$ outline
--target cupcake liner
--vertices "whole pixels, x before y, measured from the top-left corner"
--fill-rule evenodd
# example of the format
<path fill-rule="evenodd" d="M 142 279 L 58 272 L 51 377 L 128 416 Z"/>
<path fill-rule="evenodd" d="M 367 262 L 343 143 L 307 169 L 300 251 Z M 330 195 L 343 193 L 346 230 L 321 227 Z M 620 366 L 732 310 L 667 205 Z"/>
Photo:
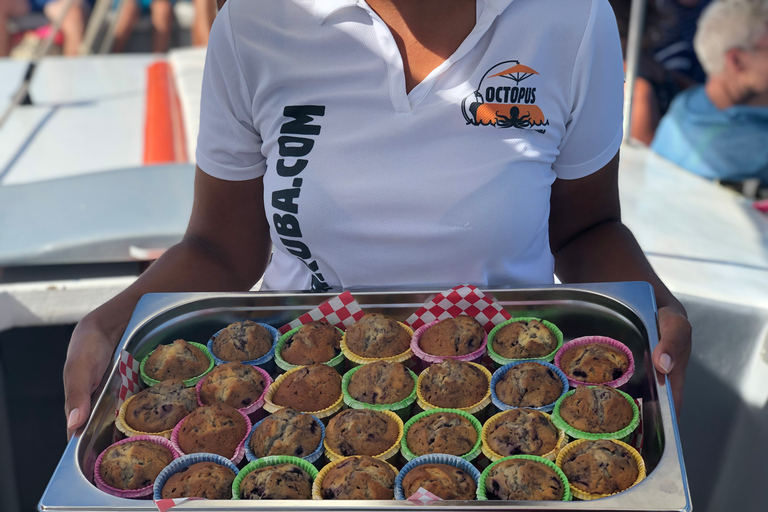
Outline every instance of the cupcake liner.
<path fill-rule="evenodd" d="M 238 464 L 243 458 L 245 453 L 244 444 L 252 427 L 251 422 L 247 415 L 238 410 L 245 420 L 247 429 L 245 435 L 236 448 L 235 452 L 232 457 L 228 457 L 234 464 Z M 173 430 L 170 440 L 177 452 L 181 455 L 187 455 L 181 448 L 178 443 L 178 436 L 182 426 L 188 417 L 188 416 L 179 422 Z"/>
<path fill-rule="evenodd" d="M 283 347 L 290 337 L 291 338 L 303 325 L 292 329 L 279 337 L 275 347 L 275 351 L 274 360 L 276 364 L 281 370 L 286 371 L 299 367 L 301 365 L 294 365 L 284 360 L 281 353 Z M 344 370 L 345 357 L 343 352 L 342 352 L 329 361 L 322 363 L 333 367 L 335 369 L 340 373 Z M 337 327 L 334 327 L 343 335 L 343 331 Z"/>
<path fill-rule="evenodd" d="M 237 409 L 244 414 L 249 415 L 255 412 L 264 405 L 265 396 L 269 387 L 273 381 L 271 377 L 267 371 L 260 367 L 253 365 L 249 365 L 256 369 L 262 376 L 265 380 L 265 386 L 263 391 L 258 400 L 243 408 Z M 195 386 L 197 395 L 197 402 L 199 406 L 207 405 L 202 402 L 201 395 L 201 388 L 208 376 L 207 375 L 199 381 Z"/>
<path fill-rule="evenodd" d="M 184 469 L 194 464 L 201 462 L 212 462 L 226 467 L 230 469 L 237 475 L 239 471 L 236 465 L 226 458 L 216 454 L 208 453 L 196 453 L 183 456 L 175 460 L 165 468 L 161 472 L 155 480 L 153 487 L 153 499 L 158 500 L 162 499 L 162 490 L 165 484 L 170 477 Z"/>
<path fill-rule="evenodd" d="M 641 482 L 646 476 L 646 469 L 644 461 L 638 451 L 631 446 L 623 442 L 616 440 L 610 440 L 620 445 L 627 449 L 637 464 L 638 470 L 638 477 L 632 485 L 628 489 Z M 572 493 L 576 498 L 583 500 L 594 500 L 614 495 L 627 490 L 627 489 L 610 494 L 604 494 L 590 493 L 581 490 L 572 483 L 569 482 L 569 486 Z M 556 462 L 557 466 L 561 469 L 566 459 L 580 444 L 589 441 L 585 439 L 581 439 L 572 442 L 565 446 L 558 456 Z"/>
<path fill-rule="evenodd" d="M 572 492 L 567 479 L 560 467 L 551 461 L 538 456 L 528 455 L 516 455 L 505 457 L 496 461 L 491 464 L 482 472 L 478 485 L 477 500 L 488 500 L 486 493 L 485 483 L 488 476 L 493 467 L 504 461 L 514 459 L 524 459 L 539 462 L 554 470 L 560 478 L 564 485 L 564 494 L 561 501 L 571 501 L 572 497 L 571 492 Z"/>
<path fill-rule="evenodd" d="M 238 474 L 233 482 L 232 489 L 232 500 L 240 500 L 240 486 L 244 478 L 251 472 L 257 469 L 264 467 L 286 463 L 292 464 L 299 467 L 308 473 L 313 480 L 313 485 L 318 476 L 318 470 L 312 464 L 305 460 L 297 457 L 289 456 L 269 456 L 248 463 Z"/>
<path fill-rule="evenodd" d="M 173 429 L 169 429 L 161 432 L 145 432 L 134 429 L 127 424 L 125 417 L 128 405 L 135 396 L 134 394 L 124 401 L 119 410 L 118 415 L 115 421 L 115 427 L 128 438 L 139 436 L 159 436 L 170 440 Z"/>
<path fill-rule="evenodd" d="M 397 414 L 405 422 L 410 416 L 411 406 L 416 400 L 417 376 L 412 370 L 407 370 L 413 379 L 414 383 L 414 387 L 411 393 L 403 400 L 389 404 L 371 404 L 356 400 L 349 395 L 348 389 L 352 376 L 363 366 L 357 366 L 344 374 L 342 378 L 342 392 L 344 403 L 354 409 L 368 409 L 378 411 L 391 411 Z"/>
<path fill-rule="evenodd" d="M 474 460 L 481 452 L 482 445 L 481 441 L 482 425 L 479 420 L 472 415 L 464 411 L 458 409 L 442 408 L 433 409 L 417 414 L 406 422 L 404 426 L 404 432 L 400 446 L 403 457 L 408 461 L 412 461 L 419 457 L 409 449 L 407 442 L 407 434 L 410 428 L 418 421 L 423 418 L 432 414 L 444 412 L 456 414 L 465 418 L 470 422 L 477 432 L 477 440 L 475 444 L 469 452 L 458 457 L 469 462 Z"/>
<path fill-rule="evenodd" d="M 264 327 L 269 331 L 273 338 L 272 348 L 264 355 L 256 359 L 245 361 L 238 361 L 243 364 L 247 364 L 257 366 L 268 366 L 268 363 L 272 362 L 274 357 L 276 344 L 279 337 L 278 330 L 266 323 L 254 322 Z M 226 327 L 213 334 L 207 343 L 207 347 L 214 360 L 216 365 L 220 365 L 229 362 L 239 362 L 237 361 L 225 361 L 216 356 L 213 352 L 213 344 L 216 338 Z M 268 370 L 269 372 L 269 368 L 264 368 Z"/>
<path fill-rule="evenodd" d="M 192 345 L 201 350 L 206 356 L 209 359 L 210 363 L 207 369 L 199 375 L 182 381 L 186 387 L 191 387 L 196 385 L 198 381 L 212 370 L 215 364 L 215 358 L 205 345 L 199 343 L 187 341 L 187 343 Z M 147 386 L 152 386 L 159 383 L 160 381 L 149 377 L 145 372 L 145 365 L 154 350 L 143 358 L 140 364 L 140 376 Z"/>
<path fill-rule="evenodd" d="M 492 360 L 499 365 L 505 365 L 512 362 L 523 362 L 528 361 L 543 360 L 548 362 L 552 362 L 558 351 L 563 345 L 564 338 L 562 333 L 559 328 L 549 321 L 534 317 L 515 317 L 500 324 L 493 328 L 488 336 L 488 343 L 487 345 L 488 353 Z M 511 323 L 522 321 L 530 322 L 532 320 L 539 321 L 545 325 L 555 337 L 558 343 L 556 348 L 547 355 L 533 358 L 506 358 L 497 353 L 493 348 L 493 341 L 499 330 Z"/>
<path fill-rule="evenodd" d="M 398 435 L 396 440 L 390 448 L 384 452 L 372 456 L 372 457 L 389 462 L 399 451 L 404 432 L 403 421 L 395 412 L 384 410 L 379 412 L 387 416 L 397 424 L 398 428 Z M 330 462 L 343 458 L 344 456 L 334 451 L 329 447 L 327 438 L 325 438 L 323 442 L 326 456 Z"/>
<path fill-rule="evenodd" d="M 395 479 L 395 500 L 406 500 L 410 496 L 405 496 L 402 487 L 402 483 L 404 478 L 409 471 L 421 465 L 428 464 L 446 464 L 462 470 L 474 479 L 476 485 L 478 485 L 481 474 L 471 463 L 463 458 L 446 454 L 430 454 L 417 457 L 412 460 L 405 465 Z"/>
<path fill-rule="evenodd" d="M 141 498 L 153 495 L 153 484 L 139 489 L 131 490 L 124 490 L 113 487 L 107 484 L 100 475 L 100 468 L 104 454 L 110 447 L 137 441 L 149 441 L 160 445 L 168 449 L 171 453 L 174 460 L 178 459 L 180 454 L 170 441 L 163 437 L 146 435 L 133 437 L 119 441 L 111 445 L 100 454 L 97 459 L 94 466 L 94 482 L 99 489 L 111 495 L 123 498 Z"/>
<path fill-rule="evenodd" d="M 467 362 L 481 370 L 486 377 L 489 383 L 488 388 L 482 400 L 472 406 L 461 408 L 455 408 L 466 412 L 470 414 L 479 414 L 487 405 L 491 403 L 490 382 L 492 378 L 490 371 L 480 364 L 469 362 Z M 417 404 L 425 411 L 440 408 L 440 406 L 434 405 L 428 402 L 421 394 L 421 383 L 429 371 L 427 367 L 419 376 L 417 382 Z"/>
<path fill-rule="evenodd" d="M 483 454 L 491 461 L 495 461 L 509 456 L 496 453 L 490 446 L 488 440 L 488 436 L 491 430 L 497 422 L 501 420 L 506 411 L 503 411 L 491 417 L 483 426 L 481 436 Z M 555 461 L 557 456 L 561 450 L 567 443 L 565 432 L 558 428 L 558 438 L 555 447 L 550 451 L 544 454 L 539 456 L 551 461 Z M 551 416 L 545 412 L 539 411 L 551 420 Z"/>
<path fill-rule="evenodd" d="M 552 370 L 558 377 L 562 384 L 562 390 L 560 396 L 562 396 L 568 391 L 569 387 L 568 377 L 556 366 L 543 360 L 527 360 L 525 361 L 518 361 L 506 364 L 494 372 L 492 377 L 490 386 L 491 392 L 491 398 L 494 406 L 500 411 L 502 411 L 519 408 L 505 403 L 496 395 L 496 385 L 512 367 L 522 364 L 533 362 L 540 364 Z M 556 400 L 550 404 L 538 407 L 523 407 L 525 408 L 532 409 L 544 412 L 551 412 L 554 408 Z"/>
<path fill-rule="evenodd" d="M 388 357 L 374 358 L 369 358 L 357 355 L 350 350 L 346 342 L 346 332 L 345 332 L 340 343 L 342 352 L 347 359 L 356 364 L 362 365 L 378 361 L 397 362 L 403 363 L 412 357 L 413 353 L 410 347 L 404 352 L 398 355 Z M 398 321 L 398 324 L 405 329 L 409 336 L 413 337 L 413 330 L 407 325 Z"/>
<path fill-rule="evenodd" d="M 312 500 L 322 500 L 322 483 L 323 479 L 332 468 L 339 464 L 340 464 L 346 460 L 352 458 L 359 458 L 362 456 L 351 456 L 347 457 L 344 457 L 328 464 L 321 470 L 319 472 L 315 478 L 312 490 Z M 398 469 L 394 466 L 385 461 L 381 461 L 390 466 L 396 476 L 399 474 Z"/>
<path fill-rule="evenodd" d="M 560 364 L 562 356 L 569 350 L 582 345 L 598 343 L 607 345 L 619 350 L 628 357 L 629 365 L 627 371 L 619 378 L 609 382 L 603 383 L 589 383 L 576 380 L 568 376 L 568 381 L 572 387 L 585 386 L 592 386 L 600 384 L 616 388 L 620 387 L 627 383 L 634 373 L 635 369 L 634 357 L 631 350 L 624 344 L 614 339 L 600 336 L 586 336 L 571 340 L 560 348 L 555 356 L 554 363 L 557 367 L 562 369 Z"/>
<path fill-rule="evenodd" d="M 288 371 L 278 377 L 268 388 L 265 397 L 264 409 L 269 413 L 273 413 L 284 407 L 283 405 L 278 405 L 271 401 L 277 389 L 288 376 L 304 367 L 301 366 Z M 339 411 L 343 405 L 343 393 L 340 393 L 338 398 L 330 407 L 316 411 L 299 411 L 302 412 L 308 413 L 319 419 L 327 418 Z"/>
<path fill-rule="evenodd" d="M 556 402 L 552 415 L 552 420 L 554 424 L 572 438 L 578 439 L 595 440 L 603 439 L 620 440 L 624 440 L 628 439 L 639 424 L 640 420 L 639 410 L 633 398 L 629 395 L 619 390 L 615 390 L 619 393 L 630 403 L 633 413 L 633 417 L 628 426 L 616 432 L 608 433 L 592 433 L 579 430 L 571 426 L 564 420 L 560 414 L 560 408 L 564 400 L 568 397 L 574 394 L 577 390 L 571 390 L 565 394 Z M 590 388 L 595 386 L 586 386 Z"/>
<path fill-rule="evenodd" d="M 419 359 L 425 363 L 438 363 L 448 359 L 467 362 L 480 360 L 485 352 L 486 346 L 488 342 L 488 334 L 484 332 L 483 340 L 480 348 L 468 354 L 457 356 L 440 356 L 429 354 L 422 349 L 419 344 L 421 337 L 426 330 L 442 321 L 443 320 L 435 320 L 416 329 L 413 334 L 411 342 L 411 350 Z"/>
<path fill-rule="evenodd" d="M 306 461 L 313 464 L 317 462 L 323 454 L 325 434 L 325 425 L 316 417 L 312 416 L 316 423 L 320 426 L 321 432 L 321 440 L 316 449 L 311 453 L 301 458 Z M 244 443 L 245 453 L 246 459 L 250 462 L 252 462 L 260 459 L 255 455 L 250 447 L 250 442 L 253 434 L 256 430 L 266 418 L 264 418 L 254 425 L 251 429 Z"/>

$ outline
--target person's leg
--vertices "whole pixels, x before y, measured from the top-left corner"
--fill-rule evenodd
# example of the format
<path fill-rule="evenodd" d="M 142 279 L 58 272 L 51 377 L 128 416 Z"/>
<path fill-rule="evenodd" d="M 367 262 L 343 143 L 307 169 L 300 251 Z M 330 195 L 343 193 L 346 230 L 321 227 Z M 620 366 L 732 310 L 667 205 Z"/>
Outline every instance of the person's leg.
<path fill-rule="evenodd" d="M 139 20 L 140 14 L 140 9 L 137 0 L 125 0 L 126 4 L 123 8 L 115 28 L 115 37 L 112 51 L 116 53 L 122 52 L 126 47 L 132 32 Z"/>
<path fill-rule="evenodd" d="M 29 3 L 25 0 L 0 0 L 0 57 L 7 57 L 10 52 L 10 34 L 8 30 L 8 20 L 20 17 L 26 14 L 30 9 Z"/>
<path fill-rule="evenodd" d="M 194 12 L 194 17 L 191 29 L 192 46 L 207 46 L 210 30 L 214 19 L 217 13 L 217 7 L 216 0 L 193 0 Z"/>
<path fill-rule="evenodd" d="M 172 4 L 170 0 L 153 0 L 150 7 L 153 31 L 152 38 L 152 48 L 154 53 L 161 53 L 165 52 L 169 49 L 174 17 Z"/>
<path fill-rule="evenodd" d="M 85 12 L 82 0 L 74 0 L 66 13 L 61 25 L 60 29 L 64 37 L 63 54 L 67 56 L 78 56 L 84 33 L 85 27 Z M 45 4 L 44 11 L 45 15 L 51 22 L 55 22 L 62 14 L 67 7 L 67 0 L 54 0 Z"/>

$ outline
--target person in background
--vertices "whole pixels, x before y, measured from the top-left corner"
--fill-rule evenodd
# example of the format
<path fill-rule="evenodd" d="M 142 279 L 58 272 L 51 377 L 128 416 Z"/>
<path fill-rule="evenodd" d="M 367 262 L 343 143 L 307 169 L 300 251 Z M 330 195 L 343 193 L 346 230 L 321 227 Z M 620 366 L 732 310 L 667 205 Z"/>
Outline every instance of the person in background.
<path fill-rule="evenodd" d="M 210 32 L 213 21 L 217 13 L 217 0 L 192 0 L 194 8 L 194 17 L 191 28 L 191 41 L 193 46 L 207 46 Z M 219 0 L 218 5 L 219 10 L 223 6 L 224 1 Z"/>
<path fill-rule="evenodd" d="M 8 28 L 8 21 L 12 19 L 18 18 L 28 13 L 30 8 L 27 0 L 0 0 L 0 57 L 8 57 L 11 48 L 10 35 Z"/>
<path fill-rule="evenodd" d="M 115 39 L 112 51 L 118 53 L 124 51 L 132 33 L 142 13 L 149 11 L 152 25 L 152 52 L 163 53 L 169 49 L 174 20 L 173 9 L 173 4 L 171 0 L 125 0 L 126 4 L 122 10 L 115 31 Z"/>
<path fill-rule="evenodd" d="M 706 84 L 684 91 L 673 102 L 668 113 L 663 117 L 651 148 L 662 156 L 692 172 L 707 178 L 736 182 L 758 177 L 764 187 L 768 184 L 768 0 L 716 0 L 708 6 L 700 19 L 694 41 L 695 50 L 707 74 Z"/>
<path fill-rule="evenodd" d="M 655 0 L 657 8 L 663 16 L 662 24 L 663 30 L 661 41 L 654 48 L 655 59 L 666 69 L 689 79 L 692 85 L 703 83 L 706 77 L 693 48 L 693 41 L 697 22 L 701 14 L 711 0 Z"/>
<path fill-rule="evenodd" d="M 10 39 L 7 27 L 8 19 L 18 18 L 31 11 L 29 10 L 43 12 L 48 19 L 54 22 L 64 14 L 63 20 L 60 29 L 64 37 L 63 54 L 67 56 L 74 56 L 79 54 L 79 50 L 83 37 L 85 28 L 86 6 L 83 0 L 73 0 L 70 5 L 68 0 L 17 0 L 0 0 L 0 57 L 8 56 L 10 51 Z"/>

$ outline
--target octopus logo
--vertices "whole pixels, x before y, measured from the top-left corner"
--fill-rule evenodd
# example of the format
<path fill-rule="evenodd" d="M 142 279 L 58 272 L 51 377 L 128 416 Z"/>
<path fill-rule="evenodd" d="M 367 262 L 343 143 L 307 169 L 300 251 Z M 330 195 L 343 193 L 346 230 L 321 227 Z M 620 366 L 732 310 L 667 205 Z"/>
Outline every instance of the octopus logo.
<path fill-rule="evenodd" d="M 462 113 L 467 123 L 476 126 L 493 126 L 499 128 L 507 128 L 530 129 L 540 133 L 546 133 L 544 127 L 550 123 L 536 104 L 536 86 L 521 83 L 539 73 L 529 67 L 513 60 L 496 64 L 484 74 L 476 90 L 462 101 Z"/>

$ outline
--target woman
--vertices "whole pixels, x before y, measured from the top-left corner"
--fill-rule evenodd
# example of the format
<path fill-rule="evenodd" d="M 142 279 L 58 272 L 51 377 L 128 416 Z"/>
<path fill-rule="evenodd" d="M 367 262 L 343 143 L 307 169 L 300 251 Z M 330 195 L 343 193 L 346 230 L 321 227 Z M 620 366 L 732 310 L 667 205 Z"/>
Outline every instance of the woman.
<path fill-rule="evenodd" d="M 369 0 L 298 0 L 271 3 L 230 0 L 218 15 L 211 34 L 204 79 L 194 205 L 186 236 L 145 272 L 131 287 L 83 319 L 73 334 L 64 375 L 70 431 L 87 420 L 91 395 L 103 374 L 138 298 L 149 291 L 248 290 L 264 274 L 264 289 L 327 289 L 331 287 L 449 286 L 464 282 L 482 285 L 553 283 L 553 270 L 563 282 L 646 280 L 655 286 L 663 337 L 653 357 L 658 370 L 670 375 L 679 402 L 690 345 L 690 328 L 683 308 L 657 278 L 629 231 L 620 222 L 617 182 L 618 148 L 620 144 L 623 72 L 616 24 L 607 0 L 560 1 L 556 0 Z"/>

